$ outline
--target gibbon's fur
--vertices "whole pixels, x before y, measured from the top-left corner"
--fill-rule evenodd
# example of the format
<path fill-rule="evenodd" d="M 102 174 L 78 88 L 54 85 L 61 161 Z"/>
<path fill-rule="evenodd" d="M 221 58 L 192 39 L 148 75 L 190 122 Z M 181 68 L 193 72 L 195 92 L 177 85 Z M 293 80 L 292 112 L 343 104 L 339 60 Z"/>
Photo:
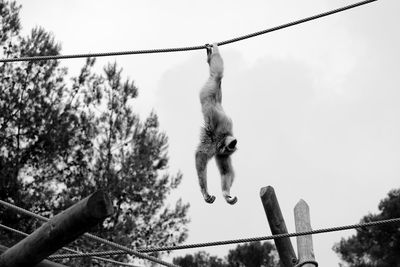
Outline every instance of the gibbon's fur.
<path fill-rule="evenodd" d="M 235 204 L 237 201 L 237 197 L 230 197 L 230 191 L 234 178 L 234 173 L 230 155 L 236 151 L 237 140 L 233 137 L 232 126 L 232 121 L 225 113 L 221 104 L 222 99 L 221 86 L 221 82 L 224 68 L 222 58 L 219 52 L 217 44 L 211 46 L 207 46 L 207 61 L 209 65 L 210 73 L 208 80 L 202 88 L 200 92 L 200 99 L 205 126 L 201 129 L 200 143 L 195 154 L 196 166 L 201 192 L 204 198 L 207 203 L 213 203 L 216 197 L 209 194 L 207 187 L 207 163 L 214 155 L 221 177 L 222 192 L 225 199 L 229 204 Z"/>

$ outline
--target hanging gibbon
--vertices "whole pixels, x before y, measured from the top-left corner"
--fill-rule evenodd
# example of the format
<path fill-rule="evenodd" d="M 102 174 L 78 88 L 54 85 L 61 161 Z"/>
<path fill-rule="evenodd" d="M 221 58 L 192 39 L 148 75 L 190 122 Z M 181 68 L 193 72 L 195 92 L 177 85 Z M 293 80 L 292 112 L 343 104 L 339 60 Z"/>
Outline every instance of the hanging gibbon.
<path fill-rule="evenodd" d="M 231 160 L 231 156 L 236 150 L 237 140 L 233 137 L 232 126 L 232 120 L 226 114 L 221 104 L 222 99 L 221 84 L 224 69 L 223 60 L 219 52 L 217 44 L 211 46 L 207 44 L 207 61 L 209 65 L 209 78 L 200 91 L 200 99 L 202 111 L 204 118 L 204 125 L 201 130 L 200 141 L 195 154 L 196 168 L 202 195 L 207 203 L 213 203 L 215 199 L 215 195 L 210 195 L 207 188 L 207 165 L 209 160 L 214 156 L 221 176 L 222 193 L 228 204 L 235 204 L 238 198 L 230 196 L 230 191 L 234 178 L 234 172 Z"/>

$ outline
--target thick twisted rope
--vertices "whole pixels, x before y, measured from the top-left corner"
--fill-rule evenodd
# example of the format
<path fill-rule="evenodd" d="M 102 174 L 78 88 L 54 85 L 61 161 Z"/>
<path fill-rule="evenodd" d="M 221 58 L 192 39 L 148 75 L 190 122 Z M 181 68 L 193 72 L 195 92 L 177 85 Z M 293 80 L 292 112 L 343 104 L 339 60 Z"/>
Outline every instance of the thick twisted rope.
<path fill-rule="evenodd" d="M 312 16 L 291 22 L 271 28 L 257 32 L 249 34 L 239 37 L 224 41 L 218 43 L 219 47 L 220 46 L 228 44 L 257 36 L 286 28 L 317 19 L 337 13 L 350 9 L 367 4 L 378 0 L 365 0 L 367 1 L 363 1 L 352 4 L 339 8 L 329 11 Z"/>
<path fill-rule="evenodd" d="M 393 218 L 391 219 L 381 220 L 356 224 L 313 230 L 294 233 L 289 233 L 266 236 L 249 238 L 238 239 L 221 241 L 207 242 L 194 244 L 160 247 L 138 249 L 137 251 L 131 249 L 90 234 L 85 234 L 85 236 L 111 246 L 118 248 L 120 250 L 75 254 L 52 255 L 48 258 L 52 259 L 69 257 L 92 256 L 100 256 L 122 254 L 131 254 L 131 250 L 138 254 L 143 255 L 142 253 L 165 251 L 184 249 L 213 246 L 224 245 L 239 243 L 262 241 L 276 239 L 306 235 L 310 235 L 330 232 L 361 228 L 384 225 L 394 223 L 400 223 L 400 218 Z M 0 200 L 0 204 L 6 207 L 36 218 L 43 221 L 48 221 L 47 218 L 26 210 L 4 201 Z M 166 266 L 172 266 L 170 264 Z"/>
<path fill-rule="evenodd" d="M 136 256 L 140 258 L 142 258 L 155 262 L 165 266 L 174 267 L 179 267 L 176 265 L 174 265 L 163 261 L 157 258 L 144 254 L 132 249 L 113 242 L 99 237 L 89 233 L 82 234 L 86 237 L 99 242 L 110 246 L 118 250 L 125 251 L 126 253 L 127 254 Z M 33 217 L 45 222 L 49 221 L 49 219 L 40 215 L 36 214 L 32 212 L 19 207 L 7 202 L 0 200 L 0 204 L 8 208 L 29 216 Z"/>
<path fill-rule="evenodd" d="M 338 231 L 367 227 L 378 226 L 394 223 L 400 223 L 400 218 L 394 218 L 392 219 L 382 220 L 362 223 L 343 226 L 334 227 L 300 232 L 294 233 L 289 233 L 266 236 L 249 238 L 238 239 L 221 241 L 207 242 L 194 244 L 160 247 L 149 248 L 145 248 L 137 249 L 137 251 L 144 253 L 162 251 L 166 251 L 204 247 L 224 245 L 240 243 L 261 241 L 284 238 L 291 237 L 324 233 Z M 78 255 L 67 254 L 63 255 L 53 255 L 48 258 L 57 259 L 67 257 L 101 256 L 114 255 L 121 254 L 125 254 L 125 252 L 120 250 L 113 251 L 105 251 L 86 253 Z"/>
<path fill-rule="evenodd" d="M 197 46 L 192 46 L 173 48 L 150 49 L 142 50 L 123 51 L 117 52 L 91 53 L 82 54 L 62 55 L 50 55 L 29 57 L 11 58 L 6 58 L 0 59 L 0 62 L 34 61 L 46 60 L 61 59 L 77 58 L 98 57 L 115 56 L 128 55 L 141 54 L 158 53 L 177 52 L 186 51 L 206 49 L 206 45 L 199 45 Z M 350 9 L 373 2 L 378 0 L 366 0 L 349 5 L 329 11 L 319 14 L 288 23 L 264 30 L 242 36 L 223 41 L 216 43 L 220 46 L 228 44 L 257 36 L 303 23 L 337 13 Z"/>

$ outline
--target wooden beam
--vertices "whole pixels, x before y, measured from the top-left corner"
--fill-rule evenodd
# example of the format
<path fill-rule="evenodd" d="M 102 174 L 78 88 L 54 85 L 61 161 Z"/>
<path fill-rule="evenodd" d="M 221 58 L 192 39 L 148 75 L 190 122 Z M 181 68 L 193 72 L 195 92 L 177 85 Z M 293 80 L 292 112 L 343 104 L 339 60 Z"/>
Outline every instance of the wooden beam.
<path fill-rule="evenodd" d="M 104 191 L 99 191 L 80 201 L 66 210 L 56 215 L 27 237 L 0 255 L 0 267 L 32 267 L 46 258 L 62 247 L 74 240 L 94 226 L 101 222 L 113 213 L 113 207 L 110 199 Z"/>
<path fill-rule="evenodd" d="M 315 267 L 316 265 L 313 261 L 315 262 L 315 257 L 313 247 L 312 235 L 306 235 L 302 236 L 296 236 L 297 242 L 297 246 L 299 261 L 299 263 L 310 261 L 310 263 L 306 263 L 301 266 L 306 267 Z M 310 216 L 309 207 L 305 201 L 301 199 L 296 205 L 294 209 L 294 213 L 295 221 L 296 232 L 300 232 L 311 231 Z"/>
<path fill-rule="evenodd" d="M 269 186 L 261 188 L 260 193 L 261 200 L 266 214 L 271 231 L 272 235 L 279 234 L 283 234 L 288 233 L 284 219 L 274 190 L 272 186 Z M 290 267 L 294 266 L 297 262 L 297 258 L 290 240 L 290 238 L 282 238 L 274 240 L 280 258 L 281 266 L 284 267 Z"/>
<path fill-rule="evenodd" d="M 48 260 L 44 260 L 33 266 L 36 267 L 69 267 L 67 266 L 62 264 L 56 263 Z M 8 248 L 8 247 L 1 245 L 0 246 L 0 251 L 1 253 L 5 252 Z"/>

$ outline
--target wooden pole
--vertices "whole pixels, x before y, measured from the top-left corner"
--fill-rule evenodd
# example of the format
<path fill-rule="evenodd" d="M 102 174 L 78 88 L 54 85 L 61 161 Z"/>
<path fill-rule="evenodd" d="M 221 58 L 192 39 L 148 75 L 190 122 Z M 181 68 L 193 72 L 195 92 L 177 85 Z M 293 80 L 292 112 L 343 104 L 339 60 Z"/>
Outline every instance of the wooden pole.
<path fill-rule="evenodd" d="M 301 199 L 296 205 L 294 209 L 294 213 L 295 221 L 296 232 L 311 231 L 310 216 L 309 207 L 305 201 Z M 312 235 L 305 235 L 296 237 L 297 241 L 297 246 L 299 261 L 299 263 L 310 261 L 315 261 L 315 257 L 313 249 Z M 314 263 L 306 263 L 301 266 L 308 267 L 314 267 L 317 265 Z"/>
<path fill-rule="evenodd" d="M 44 260 L 33 266 L 36 267 L 69 267 L 67 266 L 62 264 L 56 263 L 48 260 Z M 5 252 L 8 248 L 4 246 L 0 245 L 0 251 L 1 253 Z"/>
<path fill-rule="evenodd" d="M 32 267 L 62 247 L 74 240 L 81 235 L 113 213 L 113 209 L 111 201 L 107 194 L 102 191 L 99 191 L 80 201 L 66 210 L 55 216 L 27 237 L 0 255 L 0 267 Z"/>
<path fill-rule="evenodd" d="M 284 219 L 274 190 L 272 186 L 269 186 L 261 188 L 260 193 L 261 200 L 265 211 L 272 234 L 283 234 L 288 233 Z M 295 265 L 297 261 L 296 255 L 290 240 L 290 238 L 282 238 L 276 239 L 274 241 L 279 254 L 281 265 L 283 267 L 291 267 Z"/>

